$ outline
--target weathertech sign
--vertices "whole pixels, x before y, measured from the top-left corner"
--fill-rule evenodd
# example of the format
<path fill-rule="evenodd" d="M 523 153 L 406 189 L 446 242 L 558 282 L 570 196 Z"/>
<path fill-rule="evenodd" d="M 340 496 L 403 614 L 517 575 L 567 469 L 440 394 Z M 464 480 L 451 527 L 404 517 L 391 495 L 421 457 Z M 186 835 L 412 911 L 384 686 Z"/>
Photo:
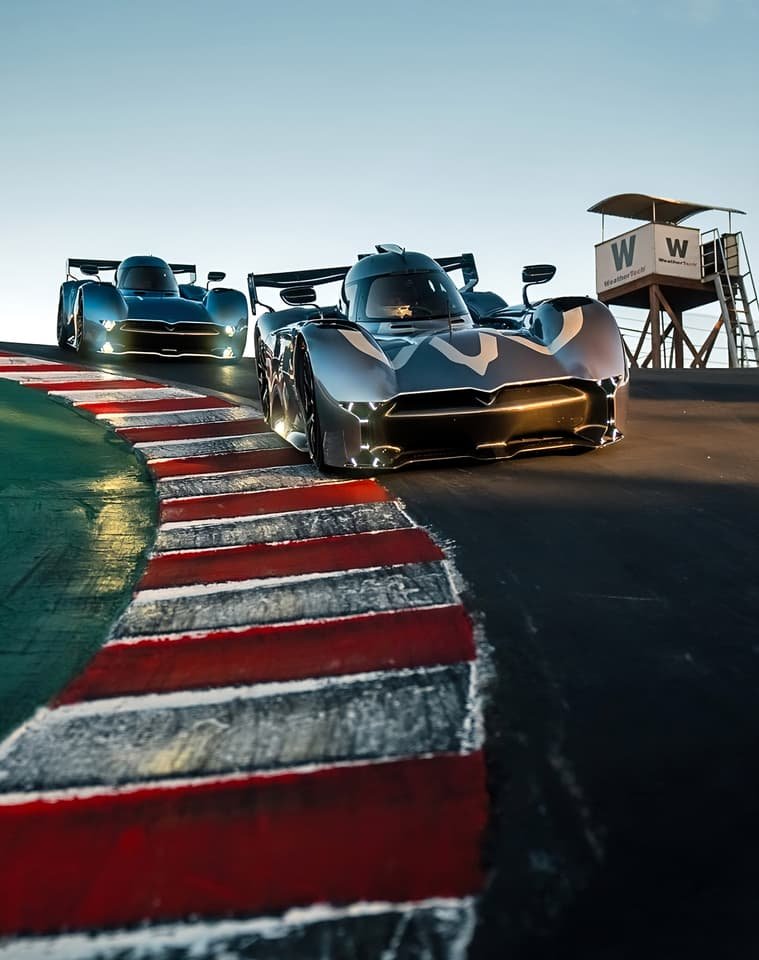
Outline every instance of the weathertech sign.
<path fill-rule="evenodd" d="M 699 280 L 701 276 L 700 261 L 700 235 L 697 229 L 650 223 L 596 246 L 596 286 L 599 294 L 648 276 L 656 275 Z"/>

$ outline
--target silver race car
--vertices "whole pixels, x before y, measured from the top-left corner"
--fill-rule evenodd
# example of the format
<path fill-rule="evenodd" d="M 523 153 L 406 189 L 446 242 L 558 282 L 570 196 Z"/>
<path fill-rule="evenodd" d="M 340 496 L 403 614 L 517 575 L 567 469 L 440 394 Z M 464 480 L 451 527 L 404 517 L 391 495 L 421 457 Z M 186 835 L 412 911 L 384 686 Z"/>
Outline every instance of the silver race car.
<path fill-rule="evenodd" d="M 471 253 L 438 260 L 388 244 L 350 266 L 248 276 L 252 309 L 265 308 L 254 324 L 257 380 L 264 413 L 273 428 L 298 449 L 309 452 L 318 468 L 393 469 L 416 461 L 458 458 L 497 459 L 529 451 L 565 448 L 598 448 L 622 439 L 628 388 L 628 371 L 619 330 L 607 306 L 587 297 L 561 297 L 530 304 L 527 287 L 552 279 L 556 267 L 542 264 L 523 268 L 523 302 L 514 308 L 496 294 L 476 291 L 477 269 Z M 316 306 L 316 285 L 342 281 L 340 300 L 335 306 Z M 258 300 L 262 288 L 278 288 L 286 308 L 274 310 Z M 448 273 L 461 269 L 465 283 L 458 290 Z"/>
<path fill-rule="evenodd" d="M 195 285 L 196 267 L 190 264 L 170 264 L 156 257 L 138 256 L 121 261 L 69 259 L 66 266 L 67 278 L 60 288 L 56 337 L 60 347 L 106 355 L 147 354 L 171 357 L 212 357 L 232 363 L 241 357 L 247 337 L 248 311 L 246 298 L 241 291 L 209 286 L 224 280 L 223 272 L 209 272 L 206 287 Z M 100 272 L 115 272 L 114 283 L 100 281 Z M 179 285 L 176 276 L 187 276 L 190 282 Z"/>

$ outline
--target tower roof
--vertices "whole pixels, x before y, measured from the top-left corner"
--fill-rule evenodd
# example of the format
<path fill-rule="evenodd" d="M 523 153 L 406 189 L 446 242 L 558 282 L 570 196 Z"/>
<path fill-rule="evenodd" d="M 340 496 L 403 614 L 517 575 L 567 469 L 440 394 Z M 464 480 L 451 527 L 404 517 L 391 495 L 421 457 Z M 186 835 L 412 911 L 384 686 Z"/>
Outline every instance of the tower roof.
<path fill-rule="evenodd" d="M 626 193 L 612 196 L 600 201 L 591 207 L 588 212 L 637 220 L 676 224 L 690 217 L 703 212 L 714 211 L 730 213 L 745 214 L 745 211 L 727 207 L 696 203 L 635 193 Z"/>

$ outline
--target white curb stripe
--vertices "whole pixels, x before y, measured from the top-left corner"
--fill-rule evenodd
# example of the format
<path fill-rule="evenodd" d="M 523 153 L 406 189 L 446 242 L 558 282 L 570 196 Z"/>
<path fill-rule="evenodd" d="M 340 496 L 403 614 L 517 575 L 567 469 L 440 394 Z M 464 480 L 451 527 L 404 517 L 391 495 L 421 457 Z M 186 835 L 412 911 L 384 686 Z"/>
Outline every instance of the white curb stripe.
<path fill-rule="evenodd" d="M 174 633 L 325 619 L 350 615 L 458 603 L 443 563 L 427 563 L 383 568 L 267 580 L 145 591 L 137 594 L 114 628 L 113 638 L 162 635 L 168 632 Z"/>
<path fill-rule="evenodd" d="M 245 519 L 200 521 L 184 524 L 166 524 L 159 527 L 154 551 L 158 553 L 258 543 L 275 543 L 413 527 L 412 523 L 396 503 L 376 503 L 310 510 Z"/>
<path fill-rule="evenodd" d="M 53 367 L 61 366 L 61 361 L 54 361 L 41 358 L 37 358 L 29 356 L 0 356 L 0 365 L 13 366 L 46 365 Z"/>
<path fill-rule="evenodd" d="M 49 392 L 50 396 L 69 401 L 72 405 L 109 402 L 154 400 L 192 398 L 200 397 L 200 394 L 182 389 L 165 387 L 167 388 L 128 388 L 112 390 L 74 390 L 62 391 L 54 390 Z"/>
<path fill-rule="evenodd" d="M 312 464 L 263 468 L 254 470 L 238 471 L 183 478 L 171 478 L 157 481 L 157 490 L 159 499 L 183 499 L 188 497 L 247 492 L 260 492 L 333 483 L 348 483 L 352 481 L 339 481 L 319 473 Z"/>
<path fill-rule="evenodd" d="M 111 931 L 97 934 L 71 933 L 55 937 L 28 937 L 0 943 L 0 960 L 160 960 L 169 956 L 176 960 L 199 960 L 213 957 L 229 959 L 246 957 L 273 960 L 291 960 L 308 957 L 319 958 L 344 957 L 349 943 L 351 956 L 359 957 L 367 937 L 381 949 L 376 960 L 420 960 L 423 956 L 436 960 L 463 960 L 476 922 L 473 898 L 440 898 L 411 903 L 360 902 L 343 908 L 322 905 L 290 909 L 280 917 L 163 924 L 138 929 Z"/>
<path fill-rule="evenodd" d="M 476 747 L 469 735 L 474 728 L 470 705 L 471 663 L 458 664 L 419 670 L 401 670 L 349 677 L 327 678 L 322 682 L 298 682 L 115 699 L 40 712 L 2 753 L 3 788 L 10 791 L 58 789 L 79 786 L 129 784 L 161 778 L 216 775 L 244 771 L 271 770 L 351 760 L 378 760 L 444 753 L 467 753 Z"/>
<path fill-rule="evenodd" d="M 396 763 L 399 758 L 349 760 L 324 763 L 301 764 L 296 767 L 280 767 L 271 770 L 243 771 L 187 777 L 156 778 L 151 780 L 116 784 L 98 784 L 42 790 L 30 790 L 0 793 L 0 808 L 17 807 L 40 801 L 48 803 L 95 798 L 108 799 L 142 793 L 175 791 L 179 793 L 189 788 L 222 787 L 248 781 L 251 776 L 262 779 L 271 779 L 291 774 L 300 776 L 332 770 L 352 769 Z M 38 718 L 36 716 L 21 729 L 25 729 Z M 473 751 L 465 751 L 459 755 L 465 755 Z"/>
<path fill-rule="evenodd" d="M 113 637 L 105 643 L 104 647 L 116 646 L 121 647 L 137 646 L 147 643 L 153 644 L 156 640 L 169 643 L 178 639 L 191 638 L 203 638 L 219 630 L 233 635 L 250 629 L 245 625 L 206 629 L 172 632 L 161 631 L 157 636 L 146 635 L 126 636 Z M 323 627 L 353 619 L 353 614 L 314 619 L 305 619 L 287 622 L 287 626 L 314 626 Z M 450 608 L 450 603 L 444 603 L 414 608 L 422 611 Z M 399 610 L 382 611 L 386 613 L 406 612 L 408 608 L 403 608 Z M 456 603 L 461 602 L 457 599 Z"/>
<path fill-rule="evenodd" d="M 133 446 L 149 461 L 166 460 L 227 454 L 262 450 L 281 449 L 290 449 L 290 445 L 275 433 L 260 433 L 234 437 L 229 437 L 137 443 Z"/>
<path fill-rule="evenodd" d="M 162 412 L 154 411 L 145 411 L 144 413 L 98 414 L 97 419 L 110 423 L 114 428 L 130 427 L 149 427 L 169 425 L 201 424 L 250 419 L 262 420 L 261 412 L 256 408 L 249 406 L 237 407 L 213 407 L 183 411 Z"/>
<path fill-rule="evenodd" d="M 88 371 L 84 372 L 51 370 L 51 372 L 34 371 L 25 373 L 21 372 L 0 372 L 0 379 L 13 380 L 22 383 L 45 383 L 68 382 L 75 380 L 79 382 L 104 382 L 123 378 L 114 374 L 98 371 Z"/>

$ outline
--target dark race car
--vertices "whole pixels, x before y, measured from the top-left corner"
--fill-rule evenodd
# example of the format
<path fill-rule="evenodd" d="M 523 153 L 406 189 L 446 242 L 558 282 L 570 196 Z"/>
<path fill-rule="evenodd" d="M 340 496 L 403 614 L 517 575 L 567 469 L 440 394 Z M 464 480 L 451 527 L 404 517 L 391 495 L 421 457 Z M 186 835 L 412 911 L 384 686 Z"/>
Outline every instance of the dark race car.
<path fill-rule="evenodd" d="M 384 244 L 352 266 L 269 274 L 249 274 L 251 305 L 267 309 L 255 322 L 255 347 L 258 383 L 264 414 L 276 431 L 299 449 L 309 452 L 318 467 L 364 469 L 395 468 L 415 461 L 463 457 L 485 459 L 505 458 L 527 451 L 566 448 L 598 448 L 622 439 L 629 376 L 619 329 L 607 306 L 587 297 L 560 297 L 530 305 L 526 288 L 551 279 L 556 269 L 546 264 L 523 269 L 523 303 L 511 308 L 496 294 L 474 291 L 478 278 L 472 254 L 438 260 Z M 315 285 L 342 281 L 341 301 L 335 306 L 317 307 Z M 258 300 L 260 289 L 279 288 L 287 308 L 275 310 Z M 462 269 L 465 284 L 458 290 L 447 273 Z"/>
<path fill-rule="evenodd" d="M 209 272 L 207 287 L 195 285 L 196 267 L 190 264 L 170 264 L 156 257 L 138 256 L 121 261 L 69 259 L 66 266 L 67 278 L 60 288 L 57 325 L 57 340 L 60 347 L 106 355 L 146 354 L 173 357 L 211 357 L 234 363 L 242 355 L 247 338 L 248 310 L 246 298 L 240 290 L 209 286 L 224 280 L 225 273 Z M 114 283 L 100 280 L 100 272 L 115 272 Z M 189 283 L 177 284 L 177 276 L 188 276 Z M 83 276 L 76 278 L 75 270 Z"/>

